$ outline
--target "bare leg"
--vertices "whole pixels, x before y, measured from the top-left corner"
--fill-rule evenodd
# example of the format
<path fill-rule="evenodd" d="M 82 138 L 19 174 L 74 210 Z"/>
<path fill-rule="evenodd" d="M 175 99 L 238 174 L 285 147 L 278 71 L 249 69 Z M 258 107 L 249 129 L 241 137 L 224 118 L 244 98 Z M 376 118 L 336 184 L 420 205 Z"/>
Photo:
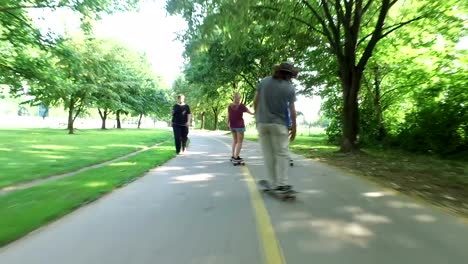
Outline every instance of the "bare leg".
<path fill-rule="evenodd" d="M 234 154 L 236 154 L 235 151 L 236 153 L 237 138 L 237 134 L 239 133 L 233 132 L 232 133 L 233 138 L 232 149 L 232 157 L 238 157 Z"/>
<path fill-rule="evenodd" d="M 235 151 L 236 156 L 234 157 L 239 157 L 242 147 L 244 137 L 244 133 L 237 133 L 237 140 L 236 153 Z"/>

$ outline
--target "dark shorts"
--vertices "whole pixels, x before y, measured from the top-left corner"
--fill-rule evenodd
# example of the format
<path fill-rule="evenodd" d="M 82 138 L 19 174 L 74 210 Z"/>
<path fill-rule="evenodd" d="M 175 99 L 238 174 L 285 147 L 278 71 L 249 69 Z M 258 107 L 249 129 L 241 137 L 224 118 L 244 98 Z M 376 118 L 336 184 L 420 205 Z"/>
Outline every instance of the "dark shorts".
<path fill-rule="evenodd" d="M 245 132 L 245 128 L 231 128 L 231 132 L 234 133 L 244 133 Z"/>

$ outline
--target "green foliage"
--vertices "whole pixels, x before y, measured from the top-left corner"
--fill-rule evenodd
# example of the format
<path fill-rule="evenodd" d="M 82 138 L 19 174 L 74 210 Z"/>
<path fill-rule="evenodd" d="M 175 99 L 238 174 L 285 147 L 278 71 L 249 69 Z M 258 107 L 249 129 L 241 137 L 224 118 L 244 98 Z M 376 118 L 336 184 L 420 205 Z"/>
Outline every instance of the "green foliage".
<path fill-rule="evenodd" d="M 189 83 L 194 83 L 202 96 L 223 87 L 232 86 L 239 90 L 246 84 L 252 90 L 258 80 L 269 73 L 272 65 L 282 60 L 291 59 L 301 67 L 299 93 L 319 95 L 323 98 L 322 114 L 329 123 L 327 133 L 330 142 L 338 143 L 343 136 L 352 138 L 353 132 L 358 132 L 359 145 L 383 145 L 394 142 L 404 127 L 412 127 L 433 115 L 420 109 L 431 109 L 438 113 L 454 113 L 456 120 L 447 119 L 449 123 L 464 124 L 464 114 L 446 110 L 457 105 L 444 105 L 443 110 L 435 110 L 443 106 L 435 105 L 424 107 L 417 102 L 427 89 L 442 79 L 451 83 L 444 91 L 461 92 L 463 85 L 454 84 L 466 79 L 467 70 L 459 65 L 466 65 L 466 56 L 453 48 L 462 36 L 466 36 L 466 17 L 467 5 L 463 2 L 454 0 L 444 1 L 288 1 L 281 0 L 251 1 L 218 0 L 212 1 L 190 1 L 168 0 L 167 9 L 170 13 L 183 15 L 190 27 L 181 37 L 186 45 L 186 56 L 189 62 L 185 74 Z M 358 98 L 357 115 L 348 114 L 354 112 L 353 98 Z M 357 17 L 353 12 L 361 8 L 362 12 Z M 246 96 L 249 100 L 252 91 L 247 89 Z M 453 141 L 458 137 L 445 138 Z M 455 131 L 464 131 L 460 126 Z M 342 133 L 347 126 L 348 133 Z M 359 129 L 353 130 L 356 123 Z M 457 132 L 463 138 L 463 133 Z"/>
<path fill-rule="evenodd" d="M 359 141 L 362 146 L 386 145 L 403 147 L 413 151 L 431 152 L 446 155 L 458 153 L 466 153 L 466 134 L 465 130 L 466 118 L 466 82 L 468 69 L 466 67 L 467 51 L 454 48 L 461 37 L 466 34 L 466 29 L 463 25 L 463 5 L 452 2 L 446 5 L 438 3 L 439 9 L 445 6 L 445 11 L 439 12 L 427 8 L 427 19 L 414 22 L 398 30 L 381 40 L 364 73 L 361 91 L 359 97 L 360 128 Z M 340 134 L 339 127 L 340 110 L 336 108 L 337 104 L 336 93 L 328 92 L 328 87 L 320 90 L 323 99 L 322 114 L 332 121 L 327 130 L 329 141 L 334 142 Z M 397 11 L 389 16 L 390 21 L 397 21 L 399 16 Z M 407 14 L 411 13 L 411 9 L 405 8 Z M 417 7 L 421 3 L 414 3 Z"/>
<path fill-rule="evenodd" d="M 25 102 L 34 105 L 54 106 L 63 105 L 69 112 L 68 125 L 69 131 L 73 134 L 73 123 L 76 118 L 83 115 L 92 107 L 96 107 L 104 121 L 108 114 L 118 111 L 125 113 L 131 112 L 140 115 L 168 116 L 168 112 L 163 105 L 167 103 L 167 95 L 161 88 L 159 77 L 154 75 L 146 58 L 116 43 L 94 39 L 87 34 L 91 32 L 91 24 L 103 14 L 134 9 L 139 1 L 135 0 L 117 1 L 107 0 L 97 1 L 91 0 L 75 1 L 67 0 L 58 2 L 49 0 L 33 1 L 24 0 L 16 1 L 7 0 L 0 5 L 0 83 L 9 85 L 12 94 L 19 97 L 27 95 L 29 99 Z M 52 32 L 37 29 L 28 12 L 32 10 L 52 10 L 60 9 L 69 10 L 81 17 L 83 34 L 73 37 L 56 35 Z"/>
<path fill-rule="evenodd" d="M 105 128 L 105 120 L 108 114 L 119 111 L 136 115 L 151 115 L 161 118 L 169 115 L 167 90 L 163 90 L 160 78 L 153 73 L 152 68 L 146 57 L 139 54 L 117 43 L 105 40 L 99 40 L 84 36 L 70 39 L 64 39 L 58 42 L 56 46 L 47 51 L 40 51 L 36 60 L 31 61 L 43 64 L 35 66 L 43 73 L 40 78 L 25 78 L 20 87 L 12 87 L 12 92 L 18 96 L 25 94 L 32 98 L 27 102 L 33 105 L 41 104 L 46 106 L 63 105 L 69 112 L 69 129 L 72 133 L 74 120 L 92 107 L 98 108 Z M 23 91 L 23 83 L 27 83 L 29 87 L 27 91 Z"/>
<path fill-rule="evenodd" d="M 432 86 L 425 89 L 423 93 L 418 96 L 414 110 L 410 112 L 406 115 L 406 119 L 397 137 L 399 144 L 410 150 L 417 151 L 426 151 L 448 155 L 468 151 L 468 95 L 464 90 L 466 89 L 465 85 L 456 86 L 457 83 L 451 83 L 437 82 Z"/>
<path fill-rule="evenodd" d="M 28 12 L 31 10 L 48 10 L 65 9 L 70 10 L 81 16 L 81 21 L 85 24 L 84 27 L 89 27 L 89 21 L 97 19 L 104 13 L 111 13 L 120 10 L 130 10 L 135 8 L 138 0 L 115 1 L 111 0 L 102 0 L 98 1 L 92 0 L 75 1 L 69 0 L 56 1 L 50 0 L 3 0 L 0 5 L 0 83 L 7 84 L 14 86 L 19 90 L 22 86 L 21 81 L 26 80 L 43 80 L 44 73 L 47 73 L 49 68 L 48 60 L 44 60 L 38 53 L 45 50 L 55 47 L 61 36 L 57 36 L 50 32 L 42 32 L 37 29 Z"/>
<path fill-rule="evenodd" d="M 342 137 L 342 133 L 341 129 L 342 125 L 341 122 L 342 120 L 340 114 L 342 111 L 342 103 L 341 94 L 339 90 L 339 86 L 335 86 L 335 88 L 325 89 L 321 94 L 322 97 L 327 99 L 322 102 L 321 110 L 321 114 L 329 120 L 329 123 L 325 130 L 327 137 L 328 142 L 334 144 L 339 144 Z"/>

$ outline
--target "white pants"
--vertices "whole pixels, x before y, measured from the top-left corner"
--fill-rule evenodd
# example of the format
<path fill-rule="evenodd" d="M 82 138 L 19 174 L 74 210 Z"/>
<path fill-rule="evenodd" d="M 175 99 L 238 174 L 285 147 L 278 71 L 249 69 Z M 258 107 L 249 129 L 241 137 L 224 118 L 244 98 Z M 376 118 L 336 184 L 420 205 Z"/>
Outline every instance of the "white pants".
<path fill-rule="evenodd" d="M 270 179 L 271 184 L 276 187 L 277 186 L 287 185 L 287 177 L 289 166 L 289 152 L 288 148 L 289 142 L 289 135 L 287 127 L 283 125 L 271 123 L 268 124 L 264 123 L 259 123 L 257 126 L 258 134 L 264 157 L 264 161 L 266 166 L 268 175 Z"/>

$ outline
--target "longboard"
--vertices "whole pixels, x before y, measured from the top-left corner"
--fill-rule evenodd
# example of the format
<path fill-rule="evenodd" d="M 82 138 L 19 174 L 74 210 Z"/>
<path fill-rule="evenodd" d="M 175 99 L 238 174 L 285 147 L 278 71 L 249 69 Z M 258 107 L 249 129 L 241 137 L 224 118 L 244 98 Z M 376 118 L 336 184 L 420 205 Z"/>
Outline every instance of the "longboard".
<path fill-rule="evenodd" d="M 233 165 L 236 166 L 242 165 L 243 166 L 245 165 L 245 161 L 243 160 L 237 161 L 239 160 L 232 159 L 230 160 Z"/>
<path fill-rule="evenodd" d="M 278 198 L 284 201 L 295 201 L 296 199 L 296 195 L 298 192 L 294 190 L 291 189 L 290 191 L 284 192 L 275 191 L 271 186 L 268 181 L 264 180 L 261 180 L 257 183 L 263 188 L 262 191 L 273 196 L 273 197 Z"/>

